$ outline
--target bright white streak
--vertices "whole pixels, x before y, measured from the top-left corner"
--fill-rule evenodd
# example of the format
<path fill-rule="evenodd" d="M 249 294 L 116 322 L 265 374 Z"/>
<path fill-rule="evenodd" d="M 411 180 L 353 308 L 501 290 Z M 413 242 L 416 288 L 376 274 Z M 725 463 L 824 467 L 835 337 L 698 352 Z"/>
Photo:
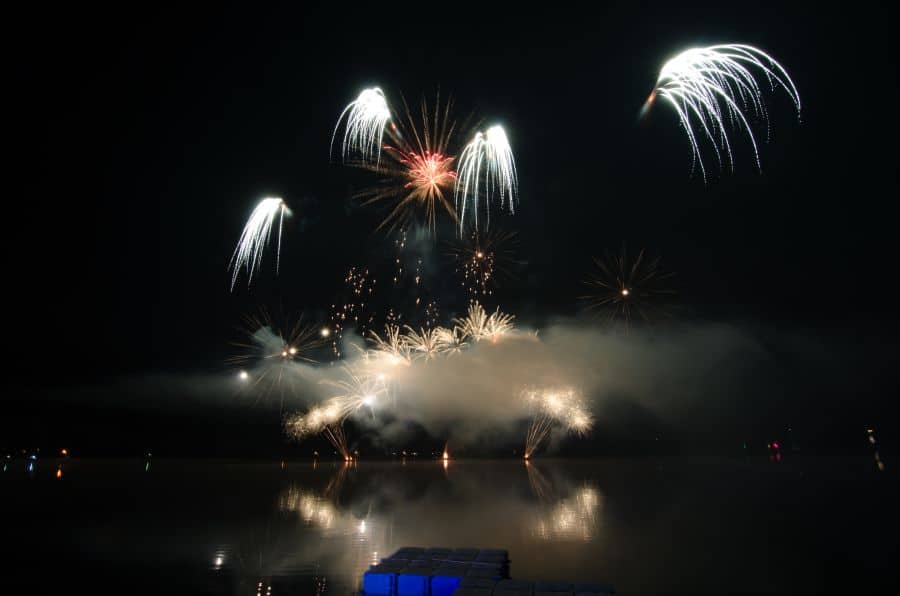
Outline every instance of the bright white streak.
<path fill-rule="evenodd" d="M 795 105 L 799 118 L 801 107 L 799 95 L 793 82 L 784 67 L 763 51 L 749 45 L 727 44 L 686 50 L 664 64 L 653 92 L 644 107 L 645 111 L 658 95 L 670 103 L 675 110 L 692 146 L 694 164 L 698 164 L 705 182 L 707 177 L 700 151 L 699 139 L 705 137 L 712 144 L 721 168 L 723 150 L 732 171 L 734 166 L 731 143 L 726 132 L 726 124 L 736 125 L 739 130 L 745 131 L 752 145 L 757 165 L 761 170 L 761 164 L 756 140 L 752 132 L 745 112 L 749 109 L 751 114 L 765 121 L 768 130 L 768 116 L 762 97 L 762 90 L 754 75 L 754 70 L 759 71 L 765 76 L 772 91 L 779 86 L 785 90 Z M 692 118 L 697 124 L 697 131 L 691 124 Z"/>
<path fill-rule="evenodd" d="M 390 118 L 390 111 L 381 88 L 375 87 L 362 90 L 359 96 L 344 109 L 340 116 L 333 133 L 330 152 L 333 151 L 334 141 L 341 124 L 346 117 L 346 123 L 342 145 L 342 155 L 345 163 L 354 152 L 360 154 L 363 160 L 371 163 L 374 156 L 376 163 L 380 161 L 383 134 L 385 125 Z"/>
<path fill-rule="evenodd" d="M 484 195 L 486 216 L 489 224 L 490 214 L 490 202 L 493 194 L 499 194 L 501 210 L 508 202 L 509 213 L 514 214 L 517 195 L 517 175 L 513 154 L 504 130 L 501 126 L 493 126 L 484 133 L 478 131 L 473 140 L 465 147 L 460 156 L 455 191 L 456 208 L 459 214 L 460 234 L 464 232 L 467 211 L 471 212 L 474 223 L 474 228 L 478 230 L 478 214 L 481 196 Z"/>
<path fill-rule="evenodd" d="M 280 252 L 282 229 L 284 216 L 292 214 L 281 198 L 265 198 L 256 206 L 244 227 L 236 248 L 229 265 L 229 269 L 233 269 L 231 288 L 232 292 L 242 266 L 247 270 L 249 287 L 254 273 L 261 263 L 264 250 L 270 239 L 272 226 L 275 218 L 279 216 L 276 265 L 276 274 L 280 266 Z"/>

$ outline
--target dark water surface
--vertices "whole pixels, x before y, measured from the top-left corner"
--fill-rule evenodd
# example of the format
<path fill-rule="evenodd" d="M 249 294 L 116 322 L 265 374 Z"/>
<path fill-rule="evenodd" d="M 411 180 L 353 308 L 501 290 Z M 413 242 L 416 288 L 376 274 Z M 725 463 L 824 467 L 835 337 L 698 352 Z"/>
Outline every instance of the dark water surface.
<path fill-rule="evenodd" d="M 27 580 L 31 593 L 43 593 L 51 588 L 88 589 L 88 593 L 177 593 L 266 594 L 352 594 L 365 567 L 403 545 L 509 549 L 513 578 L 613 582 L 621 594 L 750 594 L 893 593 L 887 581 L 896 558 L 895 504 L 891 470 L 878 472 L 870 458 L 789 458 L 776 462 L 761 458 L 674 458 L 622 459 L 466 461 L 435 462 L 285 463 L 155 460 L 145 472 L 145 461 L 63 461 L 62 478 L 56 478 L 57 462 L 43 459 L 29 475 L 20 459 L 0 475 L 3 504 L 5 561 L 19 560 L 5 576 Z"/>

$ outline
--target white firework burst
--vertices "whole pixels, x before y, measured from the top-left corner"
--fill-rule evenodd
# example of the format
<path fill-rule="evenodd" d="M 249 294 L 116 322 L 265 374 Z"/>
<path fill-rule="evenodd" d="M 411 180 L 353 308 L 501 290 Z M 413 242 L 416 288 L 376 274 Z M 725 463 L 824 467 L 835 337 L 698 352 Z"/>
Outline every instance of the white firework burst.
<path fill-rule="evenodd" d="M 489 316 L 478 302 L 470 304 L 466 317 L 453 320 L 463 337 L 470 338 L 476 342 L 483 340 L 495 341 L 502 336 L 510 333 L 513 329 L 514 316 L 502 312 L 498 309 Z"/>
<path fill-rule="evenodd" d="M 346 121 L 342 146 L 342 155 L 345 163 L 353 156 L 357 156 L 367 163 L 378 163 L 380 159 L 384 129 L 391 115 L 385 96 L 380 88 L 374 87 L 362 91 L 357 98 L 347 106 L 341 114 L 334 130 L 331 145 L 331 151 L 333 151 L 334 141 L 342 122 Z"/>
<path fill-rule="evenodd" d="M 460 235 L 464 232 L 467 212 L 472 220 L 472 227 L 477 230 L 480 205 L 483 197 L 485 215 L 489 224 L 491 200 L 495 196 L 499 196 L 501 210 L 506 206 L 510 213 L 515 213 L 518 189 L 516 168 L 513 154 L 504 129 L 500 126 L 493 126 L 484 133 L 478 131 L 473 140 L 465 147 L 460 156 L 455 189 L 456 208 L 459 217 Z"/>
<path fill-rule="evenodd" d="M 231 285 L 232 292 L 241 268 L 246 268 L 249 286 L 255 271 L 259 268 L 265 248 L 270 241 L 273 224 L 276 218 L 279 218 L 276 257 L 276 274 L 280 265 L 280 254 L 282 230 L 284 217 L 291 214 L 283 200 L 277 197 L 269 197 L 261 200 L 254 209 L 243 230 L 229 265 L 229 269 L 233 269 Z"/>
<path fill-rule="evenodd" d="M 768 114 L 763 98 L 763 88 L 756 79 L 756 74 L 762 74 L 773 92 L 777 87 L 784 89 L 794 104 L 799 117 L 801 105 L 797 89 L 784 67 L 768 54 L 752 46 L 740 44 L 727 44 L 686 50 L 664 64 L 655 87 L 642 109 L 645 113 L 659 96 L 665 99 L 675 110 L 692 146 L 692 162 L 699 167 L 705 182 L 707 175 L 700 148 L 702 139 L 707 139 L 714 149 L 720 168 L 724 157 L 733 171 L 734 164 L 732 146 L 727 130 L 728 124 L 746 133 L 752 146 L 758 169 L 761 165 L 757 142 L 752 130 L 748 116 L 763 120 L 768 130 Z"/>

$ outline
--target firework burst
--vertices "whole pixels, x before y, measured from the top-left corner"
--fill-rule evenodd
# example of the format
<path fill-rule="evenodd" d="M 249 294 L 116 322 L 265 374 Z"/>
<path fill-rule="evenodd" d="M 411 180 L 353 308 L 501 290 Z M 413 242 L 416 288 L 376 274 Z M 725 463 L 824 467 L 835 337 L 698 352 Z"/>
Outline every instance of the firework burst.
<path fill-rule="evenodd" d="M 368 161 L 349 163 L 378 174 L 381 179 L 378 184 L 357 194 L 364 205 L 391 202 L 390 210 L 378 228 L 402 228 L 418 218 L 422 219 L 431 230 L 435 230 L 438 213 L 444 211 L 456 222 L 457 215 L 449 196 L 456 182 L 457 174 L 454 168 L 455 157 L 447 152 L 456 125 L 450 118 L 452 102 L 448 101 L 442 108 L 439 95 L 432 110 L 423 99 L 417 115 L 403 100 L 405 118 L 395 118 L 387 131 L 389 142 L 383 146 L 382 160 L 375 165 Z"/>
<path fill-rule="evenodd" d="M 377 358 L 389 366 L 394 366 L 402 364 L 409 365 L 411 360 L 409 347 L 405 337 L 401 332 L 399 325 L 386 325 L 385 332 L 383 337 L 374 331 L 370 331 L 368 338 L 373 345 L 372 353 L 373 351 Z"/>
<path fill-rule="evenodd" d="M 455 319 L 454 323 L 463 337 L 471 339 L 476 342 L 483 340 L 488 340 L 495 342 L 501 337 L 513 331 L 513 324 L 514 316 L 503 313 L 498 309 L 490 316 L 478 302 L 470 304 L 466 317 Z"/>
<path fill-rule="evenodd" d="M 332 444 L 345 460 L 351 459 L 343 426 L 345 420 L 365 407 L 373 412 L 387 389 L 383 379 L 375 375 L 363 374 L 351 367 L 345 366 L 343 370 L 344 379 L 324 382 L 337 390 L 337 394 L 310 409 L 306 414 L 295 414 L 287 418 L 285 426 L 289 434 L 299 439 L 316 434 L 323 434 Z"/>
<path fill-rule="evenodd" d="M 511 214 L 515 212 L 518 182 L 514 158 L 504 129 L 500 126 L 493 126 L 483 133 L 479 131 L 459 156 L 459 169 L 455 189 L 455 202 L 459 217 L 459 226 L 460 234 L 464 234 L 467 213 L 472 220 L 472 228 L 477 230 L 479 213 L 482 198 L 487 225 L 490 221 L 490 210 L 491 202 L 495 196 L 499 197 L 501 211 L 505 205 Z"/>
<path fill-rule="evenodd" d="M 630 257 L 624 247 L 619 255 L 613 256 L 606 252 L 602 258 L 594 258 L 595 267 L 584 283 L 592 289 L 592 293 L 581 298 L 587 301 L 587 310 L 600 313 L 609 324 L 622 323 L 626 334 L 636 316 L 647 322 L 651 322 L 656 314 L 663 314 L 665 303 L 676 293 L 666 285 L 675 274 L 661 271 L 658 258 L 646 258 L 644 250 L 639 251 L 636 257 Z"/>
<path fill-rule="evenodd" d="M 669 103 L 676 112 L 691 144 L 693 165 L 699 166 L 705 182 L 707 174 L 701 155 L 701 142 L 705 138 L 713 148 L 721 168 L 724 157 L 732 170 L 735 164 L 727 128 L 731 125 L 746 133 L 752 147 L 757 166 L 761 168 L 758 145 L 747 116 L 763 120 L 768 131 L 768 114 L 763 98 L 763 88 L 756 79 L 757 72 L 764 77 L 770 89 L 782 88 L 794 103 L 799 117 L 801 106 L 797 89 L 784 67 L 760 49 L 748 45 L 731 44 L 689 49 L 665 63 L 661 70 L 655 87 L 642 108 L 642 113 L 647 112 L 658 96 Z"/>
<path fill-rule="evenodd" d="M 333 152 L 334 141 L 341 124 L 345 123 L 342 147 L 342 155 L 345 162 L 355 157 L 366 163 L 376 163 L 380 162 L 383 135 L 385 126 L 392 116 L 385 97 L 380 88 L 363 89 L 358 97 L 345 108 L 339 118 L 333 134 L 330 152 Z"/>
<path fill-rule="evenodd" d="M 263 253 L 270 240 L 274 221 L 278 218 L 278 228 L 276 258 L 276 274 L 280 266 L 280 254 L 282 230 L 284 217 L 292 214 L 281 198 L 274 197 L 263 199 L 258 203 L 244 227 L 228 267 L 233 270 L 231 285 L 232 292 L 236 283 L 239 273 L 242 268 L 246 270 L 248 279 L 248 287 L 254 274 L 261 264 Z"/>
<path fill-rule="evenodd" d="M 527 389 L 523 392 L 523 397 L 528 403 L 533 412 L 533 418 L 526 435 L 524 455 L 526 460 L 532 457 L 536 451 L 549 436 L 554 426 L 561 425 L 570 433 L 581 436 L 587 433 L 593 426 L 593 419 L 591 413 L 587 410 L 579 393 L 571 388 Z"/>
<path fill-rule="evenodd" d="M 246 317 L 240 333 L 246 338 L 233 343 L 241 352 L 228 359 L 228 363 L 239 368 L 238 377 L 240 382 L 256 392 L 258 396 L 266 396 L 274 392 L 278 393 L 282 409 L 285 396 L 295 392 L 297 383 L 304 377 L 300 363 L 314 363 L 314 355 L 325 343 L 318 326 L 305 323 L 302 316 L 291 324 L 280 323 L 286 319 L 283 315 L 274 320 L 265 310 L 258 315 Z"/>
<path fill-rule="evenodd" d="M 406 332 L 404 338 L 407 348 L 413 357 L 429 361 L 442 354 L 445 353 L 446 347 L 445 340 L 448 330 L 441 328 L 437 328 L 429 329 L 423 328 L 418 331 L 408 325 L 405 326 Z"/>

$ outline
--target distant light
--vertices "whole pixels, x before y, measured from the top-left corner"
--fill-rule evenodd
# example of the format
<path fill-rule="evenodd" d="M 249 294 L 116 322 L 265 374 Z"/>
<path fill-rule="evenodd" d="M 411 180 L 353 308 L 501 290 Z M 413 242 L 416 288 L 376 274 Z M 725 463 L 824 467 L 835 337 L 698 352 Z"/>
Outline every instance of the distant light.
<path fill-rule="evenodd" d="M 477 258 L 483 258 L 483 253 L 480 251 L 476 253 Z"/>
<path fill-rule="evenodd" d="M 326 338 L 330 336 L 331 332 L 329 328 L 325 327 L 323 327 L 320 331 L 320 333 L 321 337 Z"/>
<path fill-rule="evenodd" d="M 365 520 L 362 520 L 359 525 L 359 533 L 361 533 L 361 534 L 366 532 L 366 524 Z"/>
<path fill-rule="evenodd" d="M 775 450 L 779 449 L 779 443 L 777 442 L 773 442 L 773 446 Z"/>
<path fill-rule="evenodd" d="M 290 347 L 288 351 L 290 354 L 291 355 L 295 355 L 297 352 L 297 348 L 295 347 Z"/>
<path fill-rule="evenodd" d="M 223 564 L 223 558 L 221 555 L 217 555 L 214 561 L 214 565 L 217 567 L 221 567 Z"/>
<path fill-rule="evenodd" d="M 66 448 L 62 448 L 60 453 L 61 453 L 62 456 L 67 456 L 68 454 L 68 452 Z"/>
<path fill-rule="evenodd" d="M 283 357 L 287 357 L 288 354 L 287 351 L 282 351 L 281 356 Z"/>
<path fill-rule="evenodd" d="M 60 467 L 58 467 L 56 473 L 56 478 L 58 478 L 58 479 L 62 477 L 62 468 Z"/>
<path fill-rule="evenodd" d="M 248 380 L 249 376 L 249 374 L 245 371 L 243 370 L 239 372 L 239 379 L 243 381 L 244 381 Z"/>
<path fill-rule="evenodd" d="M 364 397 L 363 401 L 364 405 L 371 407 L 374 405 L 376 397 L 372 394 L 368 394 Z"/>
<path fill-rule="evenodd" d="M 622 296 L 628 297 L 627 296 L 629 295 L 629 291 L 627 288 L 623 288 L 621 291 Z"/>

